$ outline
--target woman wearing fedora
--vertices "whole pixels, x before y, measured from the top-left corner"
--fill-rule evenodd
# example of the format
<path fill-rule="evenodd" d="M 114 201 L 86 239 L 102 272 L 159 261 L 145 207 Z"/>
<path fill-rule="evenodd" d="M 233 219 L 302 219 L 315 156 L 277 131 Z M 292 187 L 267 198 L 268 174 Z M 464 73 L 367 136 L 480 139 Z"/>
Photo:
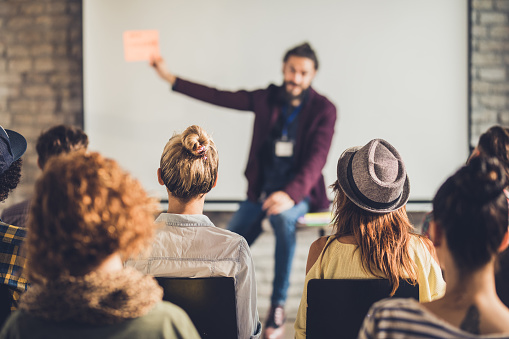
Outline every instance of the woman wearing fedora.
<path fill-rule="evenodd" d="M 332 186 L 335 195 L 334 202 L 333 235 L 320 238 L 311 245 L 306 269 L 307 273 L 302 297 L 295 324 L 296 338 L 306 338 L 307 283 L 311 279 L 360 279 L 387 278 L 393 286 L 392 294 L 396 291 L 402 278 L 419 284 L 419 301 L 430 301 L 441 297 L 445 291 L 445 285 L 440 268 L 432 256 L 433 246 L 429 240 L 413 233 L 413 228 L 408 218 L 405 206 L 409 197 L 410 186 L 404 163 L 399 153 L 393 146 L 383 139 L 375 139 L 363 146 L 348 148 L 339 158 L 337 169 L 337 180 Z"/>

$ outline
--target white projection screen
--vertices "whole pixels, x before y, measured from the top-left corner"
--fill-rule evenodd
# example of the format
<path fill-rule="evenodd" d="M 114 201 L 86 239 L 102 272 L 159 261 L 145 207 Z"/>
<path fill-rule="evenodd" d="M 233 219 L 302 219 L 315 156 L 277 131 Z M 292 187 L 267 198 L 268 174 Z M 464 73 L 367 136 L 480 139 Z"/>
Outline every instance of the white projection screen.
<path fill-rule="evenodd" d="M 164 199 L 167 191 L 157 183 L 156 172 L 163 147 L 172 134 L 194 123 L 203 127 L 213 136 L 220 153 L 219 184 L 206 196 L 209 201 L 245 199 L 247 184 L 243 174 L 247 159 L 252 132 L 254 114 L 212 106 L 173 92 L 156 74 L 147 62 L 124 62 L 122 37 L 125 30 L 159 30 L 161 54 L 173 72 L 184 78 L 228 90 L 265 88 L 269 83 L 281 84 L 282 57 L 287 49 L 307 40 L 317 52 L 321 66 L 312 86 L 335 103 L 338 113 L 334 139 L 324 171 L 326 183 L 331 184 L 336 178 L 336 162 L 343 150 L 351 146 L 363 145 L 373 138 L 385 138 L 399 150 L 406 164 L 411 183 L 411 201 L 429 201 L 443 180 L 462 164 L 468 156 L 468 17 L 467 1 L 461 0 L 262 0 L 254 1 L 220 0 L 84 0 L 84 122 L 93 149 L 113 158 L 140 180 L 152 195 Z"/>

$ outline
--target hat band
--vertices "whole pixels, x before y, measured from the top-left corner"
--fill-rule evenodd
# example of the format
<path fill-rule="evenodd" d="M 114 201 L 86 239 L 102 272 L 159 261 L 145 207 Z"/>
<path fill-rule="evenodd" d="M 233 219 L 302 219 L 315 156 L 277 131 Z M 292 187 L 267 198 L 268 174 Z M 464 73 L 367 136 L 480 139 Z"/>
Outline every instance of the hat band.
<path fill-rule="evenodd" d="M 379 210 L 388 208 L 395 204 L 401 197 L 402 191 L 397 198 L 390 202 L 386 203 L 374 201 L 365 196 L 359 189 L 356 184 L 354 180 L 352 170 L 352 166 L 353 158 L 357 151 L 350 157 L 347 169 L 347 178 L 350 186 L 356 195 L 362 202 L 368 206 Z"/>

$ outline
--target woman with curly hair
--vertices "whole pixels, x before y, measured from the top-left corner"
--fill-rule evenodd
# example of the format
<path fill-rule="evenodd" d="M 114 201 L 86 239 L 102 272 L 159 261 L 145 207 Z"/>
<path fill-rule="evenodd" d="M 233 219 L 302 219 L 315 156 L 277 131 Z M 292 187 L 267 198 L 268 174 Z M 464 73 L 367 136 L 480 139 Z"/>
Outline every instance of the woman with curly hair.
<path fill-rule="evenodd" d="M 391 295 L 395 293 L 401 279 L 419 284 L 419 301 L 429 301 L 440 297 L 444 294 L 445 287 L 440 268 L 430 252 L 432 245 L 429 240 L 414 234 L 405 207 L 409 197 L 410 186 L 404 163 L 397 150 L 387 141 L 380 139 L 374 139 L 364 146 L 349 148 L 339 158 L 337 169 L 337 180 L 332 186 L 335 193 L 333 219 L 334 235 L 320 238 L 310 246 L 304 290 L 295 324 L 296 338 L 305 338 L 306 334 L 307 284 L 310 279 L 366 279 L 383 278 L 388 279 L 392 286 Z"/>
<path fill-rule="evenodd" d="M 177 338 L 200 338 L 186 313 L 173 304 L 162 302 L 162 290 L 153 278 L 123 267 L 123 259 L 143 249 L 151 239 L 154 232 L 152 217 L 155 205 L 136 180 L 120 169 L 117 163 L 96 153 L 75 152 L 50 159 L 37 183 L 28 223 L 27 247 L 28 255 L 27 274 L 32 287 L 22 295 L 18 311 L 11 316 L 0 334 L 1 338 Z"/>
<path fill-rule="evenodd" d="M 507 182 L 505 169 L 499 165 L 499 161 L 493 158 L 475 157 L 465 166 L 444 182 L 433 199 L 433 220 L 430 233 L 447 281 L 447 289 L 442 299 L 423 304 L 407 299 L 384 300 L 373 305 L 360 332 L 359 338 L 509 338 L 509 310 L 496 295 L 494 274 L 496 260 L 499 252 L 504 250 L 509 245 L 508 224 L 508 206 L 504 192 Z"/>

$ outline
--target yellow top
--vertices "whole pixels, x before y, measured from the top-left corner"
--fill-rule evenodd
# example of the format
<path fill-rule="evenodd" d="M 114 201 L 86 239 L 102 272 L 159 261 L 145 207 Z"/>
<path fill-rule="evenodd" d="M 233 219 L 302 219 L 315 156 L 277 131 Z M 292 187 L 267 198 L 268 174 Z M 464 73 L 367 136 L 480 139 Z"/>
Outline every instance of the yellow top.
<path fill-rule="evenodd" d="M 306 338 L 307 284 L 310 279 L 370 279 L 377 278 L 362 268 L 360 251 L 356 251 L 358 245 L 341 243 L 330 236 L 325 247 L 326 251 L 322 251 L 319 257 L 306 276 L 304 288 L 294 327 L 296 338 Z M 441 269 L 421 240 L 416 236 L 412 236 L 410 244 L 410 254 L 417 266 L 418 273 L 419 295 L 420 302 L 428 302 L 440 298 L 444 295 L 446 283 L 443 279 Z"/>

